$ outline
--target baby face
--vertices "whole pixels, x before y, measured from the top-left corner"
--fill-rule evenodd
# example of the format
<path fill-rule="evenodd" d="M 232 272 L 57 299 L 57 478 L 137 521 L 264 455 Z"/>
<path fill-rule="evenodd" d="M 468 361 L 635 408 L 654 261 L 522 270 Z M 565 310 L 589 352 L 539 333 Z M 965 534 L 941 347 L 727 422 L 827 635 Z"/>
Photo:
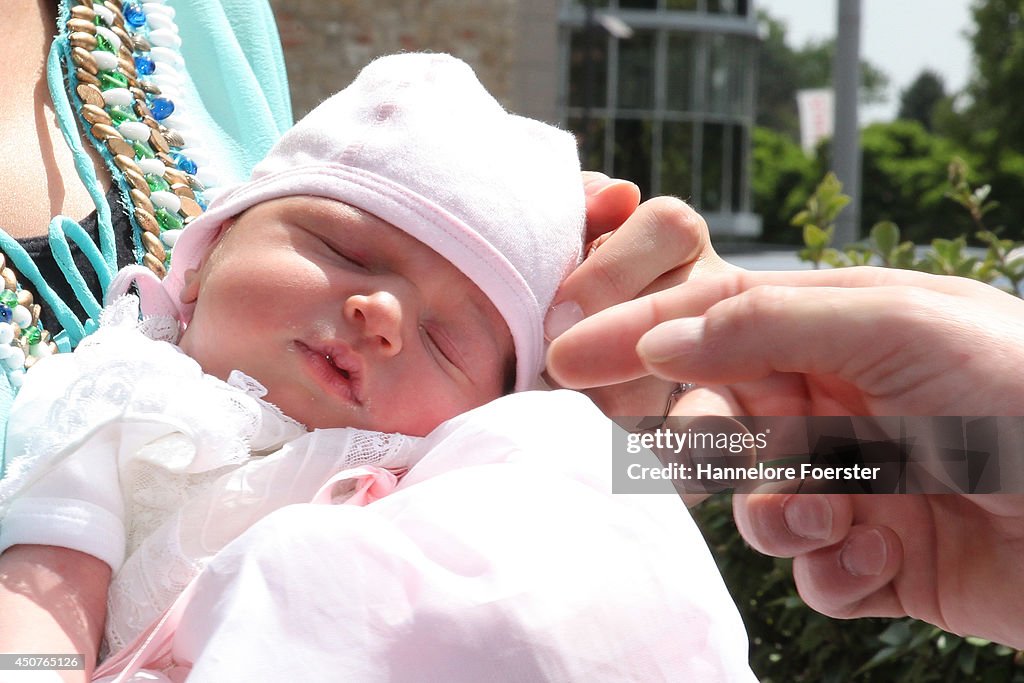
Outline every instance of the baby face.
<path fill-rule="evenodd" d="M 513 360 L 513 343 L 507 325 L 487 297 L 451 263 L 401 230 L 368 213 L 334 200 L 312 197 L 289 197 L 262 203 L 243 213 L 225 232 L 199 270 L 187 275 L 183 300 L 196 302 L 193 318 L 179 343 L 208 373 L 224 379 L 237 368 L 268 388 L 266 399 L 309 428 L 350 427 L 423 436 L 445 420 L 502 395 Z"/>

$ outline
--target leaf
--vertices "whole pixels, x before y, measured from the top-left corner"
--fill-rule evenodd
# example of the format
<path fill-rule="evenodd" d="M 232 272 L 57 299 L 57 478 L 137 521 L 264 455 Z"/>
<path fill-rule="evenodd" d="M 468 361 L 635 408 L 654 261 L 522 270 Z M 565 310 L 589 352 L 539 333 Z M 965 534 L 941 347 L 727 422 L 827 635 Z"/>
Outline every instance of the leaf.
<path fill-rule="evenodd" d="M 804 241 L 807 246 L 813 249 L 819 249 L 823 248 L 829 244 L 831 240 L 831 235 L 830 231 L 823 230 L 816 225 L 812 224 L 808 224 L 804 226 L 803 235 Z"/>
<path fill-rule="evenodd" d="M 890 221 L 885 221 L 877 223 L 873 226 L 870 232 L 870 238 L 874 245 L 877 252 L 883 259 L 888 261 L 891 254 L 899 242 L 900 236 L 900 231 L 897 225 Z"/>
<path fill-rule="evenodd" d="M 880 641 L 887 645 L 895 647 L 901 646 L 908 642 L 912 636 L 910 625 L 904 620 L 892 622 L 878 637 Z"/>

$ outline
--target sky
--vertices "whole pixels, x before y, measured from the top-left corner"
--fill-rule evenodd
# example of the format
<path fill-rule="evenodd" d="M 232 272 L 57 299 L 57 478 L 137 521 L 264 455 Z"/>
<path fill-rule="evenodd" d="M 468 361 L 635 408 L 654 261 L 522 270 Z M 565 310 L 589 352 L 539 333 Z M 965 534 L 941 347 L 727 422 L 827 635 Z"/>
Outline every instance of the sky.
<path fill-rule="evenodd" d="M 968 82 L 971 66 L 971 52 L 965 32 L 971 27 L 969 10 L 970 0 L 861 0 L 861 53 L 864 58 L 886 73 L 890 80 L 888 102 L 883 105 L 862 106 L 859 113 L 862 123 L 894 119 L 899 106 L 899 94 L 927 67 L 943 76 L 947 92 L 957 92 Z M 810 40 L 818 40 L 835 36 L 838 0 L 755 0 L 756 7 L 787 24 L 787 40 L 792 47 L 800 47 Z"/>

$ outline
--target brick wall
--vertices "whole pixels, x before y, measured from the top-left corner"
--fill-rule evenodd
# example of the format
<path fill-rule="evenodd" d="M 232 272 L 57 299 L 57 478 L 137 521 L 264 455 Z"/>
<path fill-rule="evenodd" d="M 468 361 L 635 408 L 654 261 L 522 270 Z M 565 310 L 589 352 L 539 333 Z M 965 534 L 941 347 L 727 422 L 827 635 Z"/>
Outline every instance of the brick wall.
<path fill-rule="evenodd" d="M 421 50 L 448 52 L 467 61 L 493 95 L 508 108 L 519 113 L 550 120 L 555 117 L 557 41 L 555 0 L 271 0 L 283 43 L 296 116 L 301 116 L 329 95 L 347 85 L 361 68 L 374 57 L 392 52 Z"/>

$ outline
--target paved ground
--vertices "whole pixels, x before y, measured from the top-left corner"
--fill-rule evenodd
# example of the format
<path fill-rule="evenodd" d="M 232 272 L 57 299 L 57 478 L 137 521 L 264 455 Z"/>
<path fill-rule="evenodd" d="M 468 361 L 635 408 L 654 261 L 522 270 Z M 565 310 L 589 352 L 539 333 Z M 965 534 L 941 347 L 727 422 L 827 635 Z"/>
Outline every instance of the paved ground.
<path fill-rule="evenodd" d="M 738 245 L 736 246 L 724 246 L 720 251 L 723 258 L 727 261 L 745 269 L 756 270 L 802 270 L 812 268 L 811 264 L 799 260 L 796 254 L 796 249 L 763 248 L 756 245 Z"/>

